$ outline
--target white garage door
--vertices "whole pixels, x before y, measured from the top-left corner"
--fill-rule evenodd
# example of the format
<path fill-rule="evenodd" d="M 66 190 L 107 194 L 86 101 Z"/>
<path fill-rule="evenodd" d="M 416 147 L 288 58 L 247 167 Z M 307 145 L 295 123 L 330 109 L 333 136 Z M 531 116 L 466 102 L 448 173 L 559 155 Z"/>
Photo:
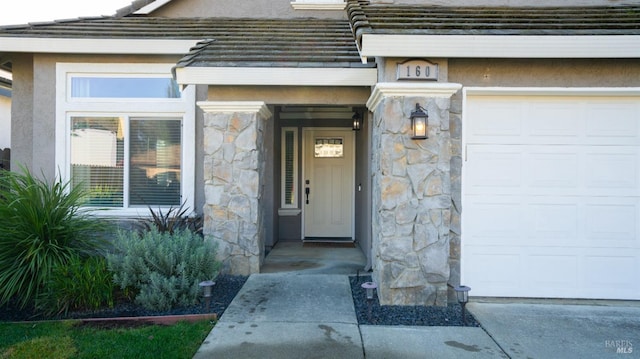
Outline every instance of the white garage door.
<path fill-rule="evenodd" d="M 524 96 L 467 94 L 465 107 L 464 132 L 465 161 L 463 165 L 462 252 L 462 282 L 472 288 L 472 295 L 483 296 L 640 299 L 640 96 L 571 96 L 560 93 L 556 95 L 530 95 Z"/>

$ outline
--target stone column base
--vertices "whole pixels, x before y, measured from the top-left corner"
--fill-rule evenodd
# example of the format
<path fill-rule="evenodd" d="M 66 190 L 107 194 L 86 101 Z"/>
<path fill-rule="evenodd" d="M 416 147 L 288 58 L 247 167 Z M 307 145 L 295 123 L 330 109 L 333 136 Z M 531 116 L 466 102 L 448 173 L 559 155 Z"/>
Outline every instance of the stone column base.
<path fill-rule="evenodd" d="M 263 137 L 264 121 L 272 116 L 263 102 L 209 102 L 197 103 L 205 111 L 204 126 L 204 180 L 205 184 L 204 231 L 205 238 L 217 244 L 217 255 L 223 265 L 222 272 L 235 275 L 247 275 L 259 272 L 264 256 L 264 233 L 262 204 L 263 154 Z"/>
<path fill-rule="evenodd" d="M 382 305 L 438 305 L 443 306 L 447 304 L 447 283 L 450 274 L 449 263 L 449 237 L 451 217 L 450 148 L 449 119 L 450 97 L 462 87 L 458 84 L 440 83 L 378 83 L 366 105 L 374 114 L 372 130 L 372 170 L 373 176 L 372 193 L 373 219 L 372 238 L 374 279 L 378 284 L 378 294 Z M 412 140 L 410 115 L 417 103 L 428 111 L 428 140 Z"/>

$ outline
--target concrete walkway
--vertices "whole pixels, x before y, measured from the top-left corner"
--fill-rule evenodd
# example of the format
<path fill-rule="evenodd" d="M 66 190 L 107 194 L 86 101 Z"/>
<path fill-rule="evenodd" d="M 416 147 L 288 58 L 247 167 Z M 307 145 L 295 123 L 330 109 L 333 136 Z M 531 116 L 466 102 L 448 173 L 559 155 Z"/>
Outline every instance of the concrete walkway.
<path fill-rule="evenodd" d="M 194 358 L 404 358 L 612 358 L 637 357 L 640 353 L 640 306 L 636 304 L 603 306 L 587 305 L 500 303 L 471 303 L 467 306 L 484 328 L 460 327 L 358 326 L 347 275 L 310 275 L 286 273 L 252 275 L 203 343 Z"/>
<path fill-rule="evenodd" d="M 195 358 L 401 358 L 494 358 L 501 357 L 501 350 L 481 328 L 358 326 L 347 275 L 304 275 L 285 273 L 252 275 L 196 353 Z"/>

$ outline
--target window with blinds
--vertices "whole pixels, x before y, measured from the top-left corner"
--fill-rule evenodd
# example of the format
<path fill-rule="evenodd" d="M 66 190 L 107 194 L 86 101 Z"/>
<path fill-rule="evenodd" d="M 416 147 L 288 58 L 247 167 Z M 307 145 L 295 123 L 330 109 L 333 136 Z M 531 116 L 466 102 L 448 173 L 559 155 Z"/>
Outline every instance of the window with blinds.
<path fill-rule="evenodd" d="M 80 186 L 90 194 L 86 205 L 100 207 L 123 207 L 124 169 L 123 163 L 124 157 L 124 119 L 120 117 L 106 117 L 102 118 L 82 117 L 75 117 L 71 119 L 72 124 L 71 139 L 71 181 L 73 186 Z"/>
<path fill-rule="evenodd" d="M 132 206 L 155 204 L 156 205 L 180 205 L 181 159 L 181 119 L 173 119 L 131 118 L 130 123 L 131 138 L 129 142 L 130 152 L 129 183 L 129 201 Z"/>
<path fill-rule="evenodd" d="M 282 199 L 281 208 L 297 208 L 297 200 L 296 195 L 298 179 L 297 166 L 298 168 L 298 161 L 297 128 L 283 128 L 282 133 Z"/>
<path fill-rule="evenodd" d="M 86 205 L 96 207 L 115 207 L 160 205 L 175 206 L 181 204 L 181 118 L 137 118 L 136 117 L 72 117 L 71 148 L 72 184 L 88 190 L 89 197 Z M 127 158 L 125 158 L 125 148 L 129 149 Z"/>
<path fill-rule="evenodd" d="M 55 161 L 63 179 L 73 185 L 82 187 L 88 195 L 84 205 L 93 209 L 106 208 L 110 210 L 97 212 L 100 216 L 115 217 L 138 217 L 150 215 L 147 206 L 155 209 L 182 206 L 193 211 L 195 200 L 195 86 L 180 87 L 170 74 L 174 63 L 56 63 L 56 86 L 65 90 L 56 92 L 56 124 Z"/>

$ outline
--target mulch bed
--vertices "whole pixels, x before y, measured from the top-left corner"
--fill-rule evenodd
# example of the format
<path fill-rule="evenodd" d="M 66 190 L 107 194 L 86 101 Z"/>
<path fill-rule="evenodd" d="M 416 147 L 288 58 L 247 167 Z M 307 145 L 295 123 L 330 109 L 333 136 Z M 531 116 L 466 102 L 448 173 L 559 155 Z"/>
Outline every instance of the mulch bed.
<path fill-rule="evenodd" d="M 0 308 L 0 321 L 8 321 L 12 322 L 44 320 L 76 319 L 91 318 L 109 318 L 132 317 L 155 316 L 167 316 L 197 314 L 216 313 L 219 318 L 248 279 L 244 276 L 238 276 L 220 275 L 216 280 L 216 284 L 213 289 L 209 311 L 207 311 L 204 302 L 193 306 L 176 308 L 166 311 L 153 311 L 149 310 L 130 302 L 121 302 L 115 305 L 114 308 L 106 308 L 94 311 L 89 311 L 69 312 L 68 314 L 54 317 L 45 317 L 34 314 L 33 309 L 20 309 L 13 305 L 7 305 Z"/>
<path fill-rule="evenodd" d="M 466 323 L 463 323 L 461 306 L 457 303 L 449 305 L 445 307 L 427 306 L 381 306 L 376 296 L 369 304 L 366 298 L 366 292 L 361 286 L 363 283 L 372 281 L 370 276 L 355 276 L 350 278 L 351 289 L 357 317 L 359 325 L 392 325 L 415 326 L 462 326 L 479 327 L 479 323 L 475 319 L 472 314 L 466 311 Z"/>
<path fill-rule="evenodd" d="M 366 299 L 365 290 L 360 287 L 362 283 L 371 281 L 371 276 L 352 276 L 350 280 L 353 299 L 358 323 L 364 325 L 393 325 L 416 326 L 464 326 L 479 327 L 478 323 L 471 313 L 466 312 L 466 326 L 463 322 L 460 304 L 450 304 L 445 307 L 423 306 L 381 306 L 376 298 L 369 303 Z M 208 313 L 204 303 L 189 307 L 176 308 L 168 311 L 150 311 L 131 303 L 120 303 L 114 307 L 96 311 L 74 312 L 64 316 L 50 318 L 34 315 L 32 310 L 21 310 L 9 305 L 0 308 L 0 321 L 11 321 L 9 322 L 61 319 L 110 318 L 164 316 L 215 313 L 219 319 L 246 281 L 248 277 L 222 275 L 217 278 L 214 288 Z M 111 328 L 134 327 L 158 323 L 148 320 L 135 320 L 119 319 L 111 321 L 81 321 L 76 325 L 103 328 Z"/>

